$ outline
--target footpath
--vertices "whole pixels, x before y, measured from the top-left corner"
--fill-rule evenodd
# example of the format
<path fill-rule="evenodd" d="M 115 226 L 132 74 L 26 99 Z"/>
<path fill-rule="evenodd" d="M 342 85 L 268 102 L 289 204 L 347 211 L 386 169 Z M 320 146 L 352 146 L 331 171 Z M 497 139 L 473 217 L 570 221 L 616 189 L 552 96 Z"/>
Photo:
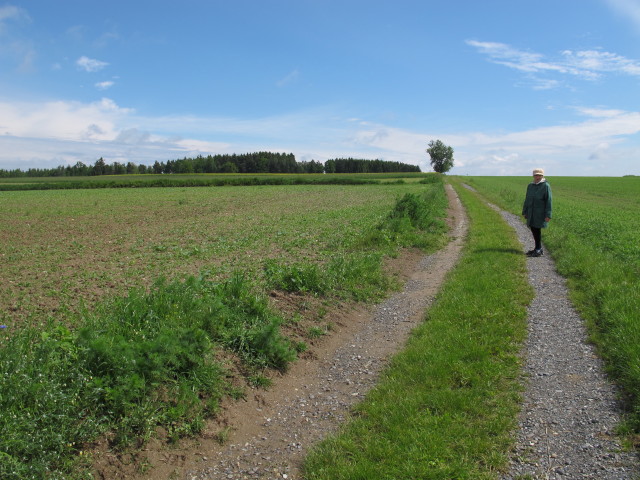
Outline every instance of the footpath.
<path fill-rule="evenodd" d="M 516 447 L 512 455 L 510 470 L 502 480 L 531 479 L 596 479 L 607 480 L 640 478 L 640 466 L 636 453 L 623 451 L 614 433 L 620 419 L 616 388 L 606 378 L 601 360 L 596 354 L 594 346 L 589 343 L 583 321 L 570 302 L 565 280 L 556 271 L 552 258 L 546 252 L 544 257 L 527 259 L 529 280 L 535 291 L 535 297 L 528 310 L 528 336 L 523 353 L 525 357 L 524 379 L 525 389 Z M 515 230 L 524 250 L 529 250 L 533 243 L 530 232 L 518 217 L 494 207 Z"/>

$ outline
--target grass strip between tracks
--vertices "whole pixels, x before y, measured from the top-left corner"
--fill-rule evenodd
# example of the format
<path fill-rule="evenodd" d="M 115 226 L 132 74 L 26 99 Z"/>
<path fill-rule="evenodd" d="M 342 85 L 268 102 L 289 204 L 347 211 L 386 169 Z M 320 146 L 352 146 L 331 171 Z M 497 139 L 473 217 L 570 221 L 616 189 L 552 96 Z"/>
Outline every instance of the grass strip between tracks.
<path fill-rule="evenodd" d="M 353 417 L 339 433 L 318 444 L 305 461 L 305 476 L 308 480 L 331 479 L 410 479 L 493 478 L 496 472 L 505 468 L 517 421 L 521 388 L 519 381 L 521 344 L 526 335 L 526 306 L 533 298 L 533 291 L 527 282 L 525 257 L 512 229 L 475 194 L 454 184 L 469 215 L 469 234 L 460 261 L 448 277 L 422 325 L 415 329 L 404 350 L 394 358 L 382 376 L 379 384 L 354 411 Z"/>

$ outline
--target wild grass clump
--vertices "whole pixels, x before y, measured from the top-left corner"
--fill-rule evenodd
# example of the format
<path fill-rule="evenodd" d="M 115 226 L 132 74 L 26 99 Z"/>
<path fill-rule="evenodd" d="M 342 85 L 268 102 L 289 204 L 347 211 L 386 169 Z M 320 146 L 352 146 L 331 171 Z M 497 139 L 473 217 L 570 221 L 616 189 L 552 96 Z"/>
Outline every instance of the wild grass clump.
<path fill-rule="evenodd" d="M 443 181 L 442 176 L 443 175 L 435 173 L 431 173 L 433 174 L 428 174 L 422 179 L 417 183 L 424 184 L 435 184 L 442 183 Z"/>
<path fill-rule="evenodd" d="M 273 259 L 265 261 L 264 268 L 264 272 L 268 285 L 273 288 L 288 292 L 309 293 L 317 295 L 325 294 L 331 288 L 330 283 L 327 277 L 322 271 L 318 264 L 310 262 L 297 262 L 293 264 L 289 264 Z"/>
<path fill-rule="evenodd" d="M 332 296 L 359 301 L 372 301 L 381 297 L 392 285 L 392 281 L 382 271 L 381 253 L 367 253 L 337 254 L 329 259 L 327 264 L 323 266 L 309 262 L 298 262 L 288 265 L 281 261 L 271 260 L 265 262 L 264 269 L 265 278 L 269 287 L 283 291 L 321 296 Z"/>
<path fill-rule="evenodd" d="M 357 243 L 360 248 L 409 247 L 416 247 L 432 251 L 443 245 L 446 226 L 443 220 L 447 204 L 443 180 L 438 176 L 431 176 L 429 182 L 430 187 L 418 194 L 414 193 L 408 193 L 397 199 L 392 211 L 380 221 L 376 227 L 364 233 Z"/>
<path fill-rule="evenodd" d="M 64 328 L 50 326 L 45 332 L 32 328 L 24 328 L 20 333 L 0 339 L 0 460 L 0 478 L 10 480 L 49 478 L 63 478 L 84 461 L 80 454 L 83 444 L 107 429 L 107 420 L 101 415 L 96 415 L 91 387 L 91 375 L 78 364 L 78 347 L 69 331 Z"/>
<path fill-rule="evenodd" d="M 255 293 L 247 280 L 241 275 L 235 275 L 227 281 L 215 284 L 204 277 L 192 277 L 183 282 L 159 280 L 149 292 L 134 290 L 126 297 L 107 302 L 86 316 L 83 328 L 73 332 L 61 325 L 50 325 L 40 332 L 28 328 L 4 340 L 0 353 L 0 404 L 3 414 L 0 418 L 0 457 L 0 477 L 10 479 L 64 477 L 82 457 L 76 454 L 89 442 L 108 431 L 113 445 L 117 447 L 146 439 L 159 427 L 163 427 L 171 440 L 197 433 L 203 428 L 205 417 L 216 411 L 221 396 L 231 391 L 225 383 L 223 367 L 215 360 L 216 349 L 226 349 L 240 355 L 249 371 L 270 368 L 284 370 L 296 356 L 295 348 L 279 331 L 280 317 L 269 310 L 266 299 Z"/>

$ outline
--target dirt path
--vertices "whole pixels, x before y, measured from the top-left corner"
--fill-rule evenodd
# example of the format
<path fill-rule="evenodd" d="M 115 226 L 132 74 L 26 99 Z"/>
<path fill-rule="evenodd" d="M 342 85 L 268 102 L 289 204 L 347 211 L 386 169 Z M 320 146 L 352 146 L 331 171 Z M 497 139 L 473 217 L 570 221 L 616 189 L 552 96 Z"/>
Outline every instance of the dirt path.
<path fill-rule="evenodd" d="M 452 238 L 447 247 L 430 256 L 420 255 L 405 259 L 404 267 L 409 275 L 404 290 L 379 305 L 345 313 L 333 322 L 340 327 L 318 347 L 314 348 L 312 358 L 298 360 L 286 374 L 276 379 L 268 390 L 254 390 L 243 400 L 226 409 L 219 419 L 211 424 L 203 437 L 190 443 L 185 442 L 175 449 L 159 448 L 153 441 L 142 454 L 150 465 L 144 474 L 134 475 L 132 470 L 122 469 L 127 459 L 113 459 L 121 468 L 111 470 L 108 478 L 167 479 L 199 480 L 204 479 L 300 479 L 300 465 L 308 448 L 335 430 L 348 416 L 350 407 L 375 385 L 379 373 L 390 357 L 402 347 L 410 332 L 423 318 L 424 312 L 433 300 L 446 274 L 454 265 L 459 257 L 467 227 L 465 213 L 453 189 L 446 185 L 450 206 L 448 216 Z M 221 431 L 229 436 L 222 446 L 218 440 Z"/>

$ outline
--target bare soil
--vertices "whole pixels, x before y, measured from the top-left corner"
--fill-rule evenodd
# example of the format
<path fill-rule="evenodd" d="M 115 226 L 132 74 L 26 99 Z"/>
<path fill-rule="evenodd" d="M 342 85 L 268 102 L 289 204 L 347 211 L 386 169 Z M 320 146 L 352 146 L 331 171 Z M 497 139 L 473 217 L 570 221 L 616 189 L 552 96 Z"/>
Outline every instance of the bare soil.
<path fill-rule="evenodd" d="M 333 326 L 331 330 L 311 345 L 311 349 L 284 374 L 276 376 L 268 389 L 249 389 L 243 400 L 226 402 L 218 416 L 210 421 L 201 437 L 170 446 L 161 438 L 152 439 L 138 452 L 115 454 L 101 444 L 93 451 L 95 478 L 110 479 L 300 479 L 303 458 L 309 448 L 341 425 L 349 416 L 351 406 L 358 402 L 376 382 L 379 374 L 391 356 L 401 349 L 412 329 L 423 319 L 425 311 L 432 302 L 447 274 L 459 258 L 467 228 L 465 213 L 453 189 L 447 184 L 449 203 L 448 221 L 452 239 L 445 248 L 429 257 L 416 250 L 407 251 L 397 258 L 390 260 L 387 266 L 404 284 L 403 290 L 379 305 L 343 305 L 332 308 L 323 318 Z M 286 303 L 288 298 L 275 298 L 275 302 Z"/>

